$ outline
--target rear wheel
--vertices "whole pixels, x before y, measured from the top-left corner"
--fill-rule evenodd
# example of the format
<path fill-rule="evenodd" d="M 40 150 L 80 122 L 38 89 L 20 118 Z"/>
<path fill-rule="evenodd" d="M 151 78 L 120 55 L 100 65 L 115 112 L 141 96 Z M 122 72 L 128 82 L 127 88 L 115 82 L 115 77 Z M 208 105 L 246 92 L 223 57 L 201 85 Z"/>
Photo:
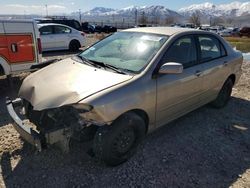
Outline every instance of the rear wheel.
<path fill-rule="evenodd" d="M 130 113 L 125 114 L 119 118 L 109 127 L 100 127 L 97 131 L 94 139 L 93 150 L 96 158 L 100 161 L 102 161 L 108 165 L 114 166 L 122 163 L 129 159 L 135 152 L 138 145 L 144 137 L 146 132 L 146 128 L 145 121 L 141 117 L 134 113 L 130 112 Z"/>
<path fill-rule="evenodd" d="M 211 103 L 213 107 L 217 108 L 221 108 L 225 106 L 228 102 L 231 96 L 233 86 L 233 82 L 231 78 L 227 79 L 220 91 L 216 99 Z"/>
<path fill-rule="evenodd" d="M 78 51 L 81 46 L 79 42 L 80 41 L 74 40 L 72 40 L 69 45 L 69 50 L 73 52 L 74 52 Z"/>
<path fill-rule="evenodd" d="M 5 73 L 3 68 L 0 64 L 0 76 L 6 75 L 5 74 Z"/>

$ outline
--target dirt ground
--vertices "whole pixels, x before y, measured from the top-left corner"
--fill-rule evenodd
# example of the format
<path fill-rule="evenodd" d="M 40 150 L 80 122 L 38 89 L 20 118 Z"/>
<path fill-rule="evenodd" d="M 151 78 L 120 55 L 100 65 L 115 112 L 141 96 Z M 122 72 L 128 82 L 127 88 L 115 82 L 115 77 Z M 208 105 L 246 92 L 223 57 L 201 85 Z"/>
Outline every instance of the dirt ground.
<path fill-rule="evenodd" d="M 15 96 L 23 78 L 27 75 L 21 74 L 14 78 L 14 90 L 10 91 L 6 80 L 0 77 L 0 187 L 96 187 L 188 187 L 192 188 L 197 187 L 218 188 L 216 187 L 250 188 L 250 62 L 244 62 L 243 67 L 243 74 L 239 82 L 233 90 L 233 97 L 227 106 L 222 109 L 214 109 L 208 106 L 203 107 L 161 128 L 148 136 L 134 157 L 127 162 L 119 166 L 111 168 L 98 163 L 86 153 L 91 143 L 72 143 L 72 148 L 69 154 L 62 154 L 56 147 L 51 147 L 40 153 L 36 152 L 34 148 L 22 140 L 12 126 L 12 122 L 8 115 L 5 105 L 5 96 Z M 51 59 L 55 57 L 64 57 L 74 55 L 66 52 L 54 52 L 44 54 L 45 59 Z M 94 42 L 89 39 L 89 43 Z"/>

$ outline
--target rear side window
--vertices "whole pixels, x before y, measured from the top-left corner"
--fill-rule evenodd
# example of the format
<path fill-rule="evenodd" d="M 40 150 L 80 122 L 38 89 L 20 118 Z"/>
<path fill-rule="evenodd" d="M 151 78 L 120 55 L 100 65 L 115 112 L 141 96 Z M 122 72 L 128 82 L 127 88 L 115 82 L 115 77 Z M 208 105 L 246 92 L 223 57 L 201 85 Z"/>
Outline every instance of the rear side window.
<path fill-rule="evenodd" d="M 43 26 L 45 27 L 41 27 L 39 30 L 41 35 L 45 35 L 52 34 L 53 33 L 53 29 L 52 26 Z"/>
<path fill-rule="evenodd" d="M 225 49 L 219 40 L 212 36 L 200 36 L 198 37 L 200 48 L 200 53 L 201 51 L 200 57 L 202 62 L 208 61 L 211 60 L 222 57 L 226 55 L 226 53 Z"/>
<path fill-rule="evenodd" d="M 67 28 L 68 27 L 58 26 L 54 26 L 54 30 L 55 34 L 64 34 L 71 33 L 71 29 Z"/>
<path fill-rule="evenodd" d="M 194 40 L 192 36 L 186 36 L 178 39 L 173 43 L 167 51 L 163 59 L 164 61 L 164 63 L 169 62 L 175 62 L 183 64 L 184 69 L 193 65 L 197 62 L 197 59 L 196 48 Z"/>

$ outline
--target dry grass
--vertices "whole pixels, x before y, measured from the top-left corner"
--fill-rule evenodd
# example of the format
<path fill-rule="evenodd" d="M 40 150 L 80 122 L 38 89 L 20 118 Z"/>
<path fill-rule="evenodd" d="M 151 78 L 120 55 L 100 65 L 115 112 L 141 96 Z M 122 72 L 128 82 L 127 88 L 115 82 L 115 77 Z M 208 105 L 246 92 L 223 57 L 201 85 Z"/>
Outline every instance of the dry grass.
<path fill-rule="evenodd" d="M 241 51 L 245 53 L 250 52 L 250 38 L 244 38 L 246 37 L 241 38 L 237 37 L 225 37 L 225 38 L 232 46 L 236 47 L 236 49 Z"/>

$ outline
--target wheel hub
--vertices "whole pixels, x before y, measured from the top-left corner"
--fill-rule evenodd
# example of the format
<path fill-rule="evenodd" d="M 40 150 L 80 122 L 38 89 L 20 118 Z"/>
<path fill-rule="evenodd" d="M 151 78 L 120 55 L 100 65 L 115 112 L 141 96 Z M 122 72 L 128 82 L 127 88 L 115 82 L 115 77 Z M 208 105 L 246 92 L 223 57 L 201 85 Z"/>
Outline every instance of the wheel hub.
<path fill-rule="evenodd" d="M 132 128 L 127 130 L 126 130 L 120 134 L 119 135 L 116 140 L 116 145 L 115 149 L 118 153 L 122 154 L 127 152 L 133 145 L 135 140 L 135 134 Z"/>

